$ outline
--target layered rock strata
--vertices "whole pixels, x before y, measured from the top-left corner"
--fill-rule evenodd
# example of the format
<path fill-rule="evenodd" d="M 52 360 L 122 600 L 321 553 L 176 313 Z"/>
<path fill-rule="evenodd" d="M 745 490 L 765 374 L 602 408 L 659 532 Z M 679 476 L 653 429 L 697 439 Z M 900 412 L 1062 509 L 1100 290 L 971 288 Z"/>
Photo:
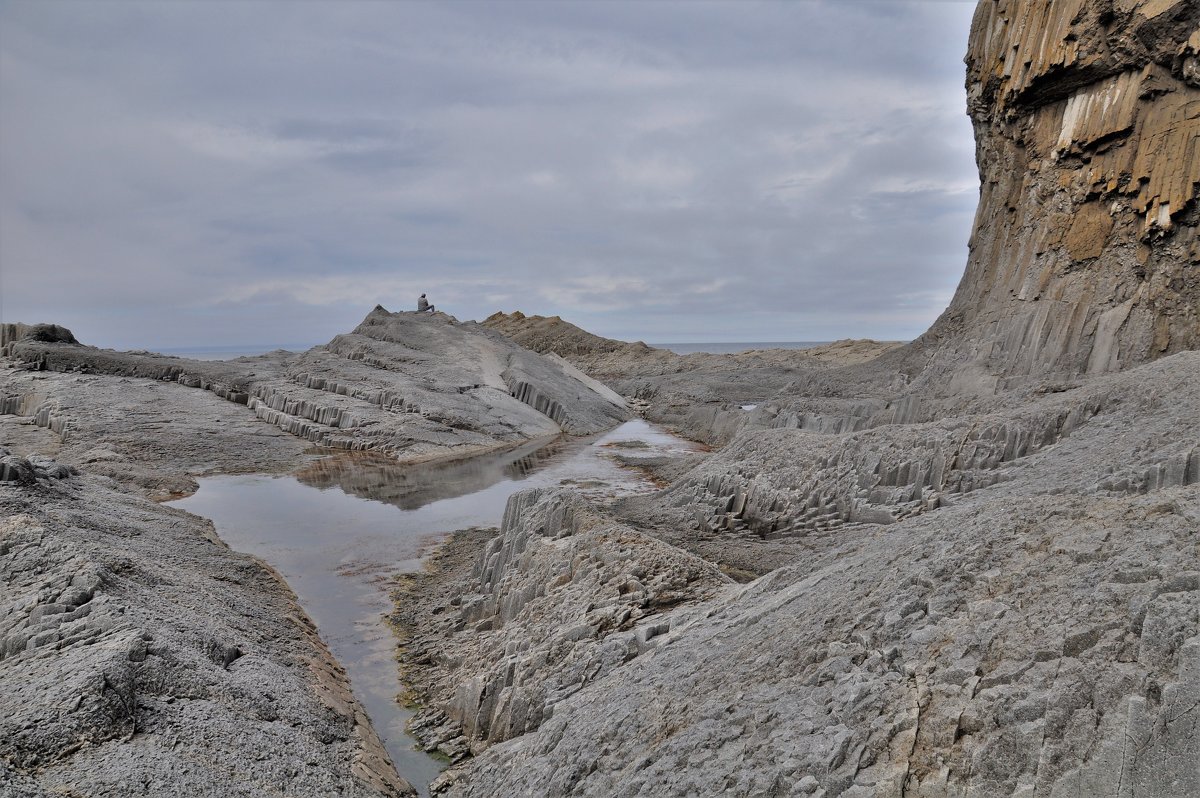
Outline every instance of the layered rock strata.
<path fill-rule="evenodd" d="M 498 794 L 672 796 L 721 794 L 859 796 L 1144 795 L 1179 798 L 1196 794 L 1200 733 L 1194 711 L 1200 671 L 1200 569 L 1192 539 L 1200 519 L 1196 489 L 1167 488 L 1150 496 L 1109 498 L 994 495 L 893 526 L 865 528 L 703 607 L 665 616 L 655 646 L 559 702 L 537 730 L 493 746 L 446 777 L 448 796 L 489 796 Z"/>
<path fill-rule="evenodd" d="M 966 272 L 951 305 L 926 335 L 867 364 L 796 370 L 794 381 L 726 430 L 733 441 L 656 496 L 623 500 L 615 517 L 662 542 L 661 557 L 685 562 L 694 555 L 760 579 L 656 616 L 656 645 L 584 683 L 525 733 L 492 738 L 478 726 L 463 725 L 476 756 L 453 769 L 438 786 L 446 796 L 547 795 L 1041 796 L 1107 795 L 1182 798 L 1200 793 L 1200 567 L 1195 538 L 1200 526 L 1200 254 L 1198 67 L 1200 8 L 1193 0 L 982 0 L 976 13 L 968 56 L 969 109 L 976 129 L 982 192 Z M 545 588 L 538 607 L 505 621 L 508 640 L 564 634 L 553 589 Z M 493 674 L 504 656 L 479 653 L 439 666 L 463 686 Z M 487 708 L 488 691 L 450 692 L 444 685 L 430 692 L 454 718 Z M 532 548 L 527 559 L 488 572 L 493 585 L 540 572 L 556 553 Z M 711 384 L 699 373 L 677 375 L 697 397 Z M 471 607 L 479 582 L 461 592 L 458 607 Z M 488 551 L 515 537 L 511 525 Z M 562 501 L 544 512 L 578 512 Z M 709 431 L 730 422 L 712 412 Z"/>
<path fill-rule="evenodd" d="M 456 752 L 474 751 L 438 785 L 454 797 L 504 794 L 678 796 L 699 794 L 901 796 L 1130 794 L 1182 798 L 1200 789 L 1200 718 L 1193 713 L 1200 669 L 1200 564 L 1195 539 L 1200 521 L 1200 353 L 1186 352 L 1096 381 L 1009 413 L 839 434 L 747 432 L 656 498 L 639 501 L 657 508 L 658 519 L 622 515 L 644 537 L 675 529 L 650 558 L 636 545 L 614 561 L 620 574 L 677 573 L 696 559 L 684 547 L 719 560 L 721 548 L 752 556 L 759 542 L 791 545 L 788 561 L 741 589 L 727 587 L 644 619 L 628 633 L 614 632 L 579 669 L 548 654 L 574 650 L 576 635 L 590 647 L 596 625 L 579 626 L 582 607 L 603 607 L 613 584 L 575 578 L 588 558 L 553 538 L 586 511 L 602 529 L 604 515 L 560 494 L 515 497 L 503 533 L 480 554 L 473 576 L 444 607 L 443 642 L 422 644 L 443 724 L 426 730 Z M 566 676 L 572 687 L 547 706 L 516 699 Z M 654 646 L 638 648 L 639 635 L 652 635 Z"/>
<path fill-rule="evenodd" d="M 1200 7 L 1195 0 L 1028 0 L 1024 2 L 984 1 L 978 5 L 967 55 L 968 108 L 976 129 L 981 194 L 966 272 L 950 307 L 926 337 L 939 341 L 967 332 L 984 373 L 996 379 L 1050 373 L 1104 373 L 1200 345 L 1200 225 L 1196 200 L 1200 183 L 1200 85 L 1195 73 L 1200 39 Z"/>
<path fill-rule="evenodd" d="M 176 383 L 209 392 L 222 399 L 246 406 L 260 421 L 325 448 L 380 451 L 408 461 L 469 454 L 563 433 L 586 434 L 608 429 L 629 416 L 620 397 L 561 362 L 539 356 L 476 324 L 460 324 L 443 314 L 390 313 L 378 307 L 352 332 L 302 354 L 283 352 L 225 362 L 193 361 L 148 353 L 113 352 L 62 341 L 46 341 L 29 333 L 5 346 L 13 360 L 31 369 Z M 6 383 L 0 402 L 1 412 L 32 416 L 69 439 L 69 426 L 89 423 L 83 418 L 72 419 L 55 396 L 41 395 L 24 379 Z"/>
<path fill-rule="evenodd" d="M 728 354 L 695 353 L 683 355 L 637 342 L 629 343 L 593 335 L 558 317 L 529 316 L 516 312 L 494 314 L 481 323 L 529 349 L 563 358 L 624 395 L 648 419 L 672 427 L 692 439 L 715 445 L 726 443 L 749 421 L 743 407 L 764 402 L 790 385 L 837 367 L 865 363 L 901 346 L 900 342 L 879 342 L 865 339 L 839 341 L 803 349 L 767 349 Z"/>
<path fill-rule="evenodd" d="M 1142 494 L 1166 487 L 1181 487 L 1200 483 L 1200 377 L 1200 352 L 1186 352 L 1125 374 L 1112 375 L 999 412 L 953 417 L 921 424 L 883 426 L 844 435 L 817 434 L 796 430 L 751 430 L 675 484 L 662 497 L 675 506 L 695 509 L 698 526 L 703 532 L 725 531 L 764 538 L 803 537 L 859 522 L 888 524 L 952 503 L 972 491 L 1015 480 L 1043 467 L 1043 459 L 1061 460 L 1078 444 L 1086 454 L 1066 469 L 1037 476 L 1041 488 L 1107 494 Z M 1097 439 L 1110 440 L 1102 457 Z"/>
<path fill-rule="evenodd" d="M 1200 87 L 1197 83 L 1200 7 L 1195 0 L 1020 0 L 982 0 L 977 8 L 967 55 L 968 108 L 975 129 L 981 191 L 965 273 L 949 307 L 927 332 L 908 346 L 883 354 L 877 362 L 803 375 L 771 403 L 782 424 L 827 432 L 933 420 L 948 414 L 993 409 L 1011 389 L 1056 390 L 1082 377 L 1112 372 L 1200 346 Z"/>
<path fill-rule="evenodd" d="M 137 494 L 163 499 L 195 489 L 192 475 L 217 471 L 281 471 L 313 460 L 312 445 L 374 450 L 392 464 L 468 455 L 568 432 L 598 432 L 628 417 L 619 397 L 565 364 L 531 353 L 490 331 L 441 316 L 391 314 L 377 308 L 354 332 L 301 355 L 283 352 L 226 363 L 191 361 L 145 353 L 118 353 L 80 345 L 68 331 L 49 325 L 8 325 L 3 330 L 6 361 L 0 365 L 0 439 L 13 448 L 0 451 L 0 603 L 10 608 L 0 630 L 0 792 L 38 796 L 70 791 L 94 794 L 402 796 L 413 792 L 398 776 L 339 667 L 279 576 L 257 560 L 228 551 L 204 520 L 151 503 Z"/>

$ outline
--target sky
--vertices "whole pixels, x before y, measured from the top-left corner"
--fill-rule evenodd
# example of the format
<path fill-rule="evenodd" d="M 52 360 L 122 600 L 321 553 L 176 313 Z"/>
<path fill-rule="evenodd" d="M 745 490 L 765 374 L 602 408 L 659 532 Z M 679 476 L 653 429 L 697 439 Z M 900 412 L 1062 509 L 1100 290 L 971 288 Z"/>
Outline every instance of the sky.
<path fill-rule="evenodd" d="M 911 339 L 926 329 L 948 302 L 963 272 L 978 189 L 971 127 L 966 116 L 963 61 L 974 2 L 811 0 L 795 2 L 271 2 L 0 1 L 0 321 L 63 323 L 84 343 L 117 348 L 316 344 L 353 328 L 374 305 L 410 311 L 420 293 L 461 320 L 482 319 L 498 310 L 560 316 L 602 336 L 651 342 Z"/>

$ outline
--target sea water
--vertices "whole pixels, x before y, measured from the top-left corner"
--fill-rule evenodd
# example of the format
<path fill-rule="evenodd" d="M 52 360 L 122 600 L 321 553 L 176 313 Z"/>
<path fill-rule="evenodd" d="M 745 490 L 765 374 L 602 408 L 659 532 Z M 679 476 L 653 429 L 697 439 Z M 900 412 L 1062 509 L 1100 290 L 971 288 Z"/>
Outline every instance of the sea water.
<path fill-rule="evenodd" d="M 669 350 L 678 354 L 708 353 L 713 354 L 731 354 L 754 350 L 771 349 L 807 349 L 829 343 L 828 341 L 804 341 L 800 342 L 695 342 L 673 343 L 651 343 L 647 345 L 657 348 Z"/>

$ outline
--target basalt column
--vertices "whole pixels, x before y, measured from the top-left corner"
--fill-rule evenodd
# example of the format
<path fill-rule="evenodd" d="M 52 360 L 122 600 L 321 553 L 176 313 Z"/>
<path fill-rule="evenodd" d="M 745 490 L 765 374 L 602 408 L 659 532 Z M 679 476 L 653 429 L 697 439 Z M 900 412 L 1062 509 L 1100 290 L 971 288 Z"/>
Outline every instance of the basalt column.
<path fill-rule="evenodd" d="M 982 0 L 976 11 L 967 58 L 968 104 L 976 135 L 981 191 L 967 268 L 950 307 L 923 338 L 923 344 L 957 350 L 973 359 L 972 378 L 1001 385 L 1029 377 L 1108 372 L 1200 345 L 1200 202 L 1200 0 Z"/>

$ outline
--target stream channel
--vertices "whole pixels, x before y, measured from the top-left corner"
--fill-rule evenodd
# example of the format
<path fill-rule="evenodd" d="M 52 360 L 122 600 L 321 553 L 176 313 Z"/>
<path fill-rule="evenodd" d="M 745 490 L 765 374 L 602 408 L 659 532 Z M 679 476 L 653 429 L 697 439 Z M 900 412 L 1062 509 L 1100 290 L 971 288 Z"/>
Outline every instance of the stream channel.
<path fill-rule="evenodd" d="M 597 436 L 536 441 L 507 451 L 449 463 L 402 465 L 383 455 L 349 453 L 320 458 L 287 476 L 237 475 L 202 477 L 197 492 L 173 505 L 212 520 L 220 537 L 232 548 L 262 558 L 284 576 L 336 658 L 348 672 L 354 692 L 365 707 L 398 770 L 423 795 L 444 764 L 416 748 L 404 725 L 413 714 L 395 699 L 401 690 L 395 658 L 396 641 L 384 618 L 391 609 L 389 587 L 392 575 L 419 570 L 429 548 L 454 530 L 499 525 L 508 496 L 521 489 L 564 485 L 601 500 L 655 490 L 655 484 L 640 470 L 620 465 L 612 454 L 618 452 L 630 459 L 697 450 L 693 444 L 637 419 Z"/>

